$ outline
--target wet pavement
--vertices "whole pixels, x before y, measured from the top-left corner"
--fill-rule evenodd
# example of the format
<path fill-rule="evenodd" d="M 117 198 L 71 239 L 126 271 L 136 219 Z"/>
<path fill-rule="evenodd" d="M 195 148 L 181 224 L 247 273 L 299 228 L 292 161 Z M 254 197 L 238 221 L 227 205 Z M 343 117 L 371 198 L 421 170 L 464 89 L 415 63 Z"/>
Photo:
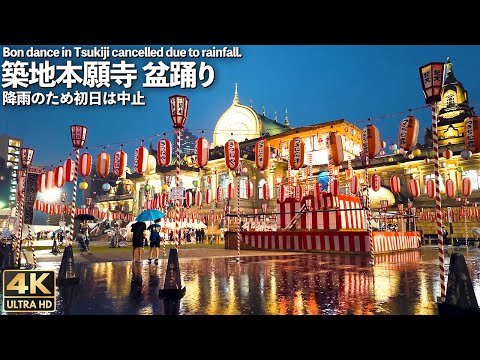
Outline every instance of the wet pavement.
<path fill-rule="evenodd" d="M 435 300 L 439 293 L 437 250 L 435 246 L 426 246 L 420 250 L 388 255 L 377 255 L 375 267 L 368 266 L 368 256 L 330 254 L 283 254 L 275 253 L 258 256 L 242 256 L 240 263 L 235 262 L 235 257 L 180 258 L 182 283 L 186 288 L 186 296 L 176 304 L 166 304 L 158 297 L 158 292 L 163 286 L 167 259 L 161 260 L 159 265 L 134 264 L 130 261 L 124 261 L 77 264 L 76 268 L 81 284 L 70 288 L 61 288 L 57 293 L 57 311 L 53 314 L 104 315 L 158 315 L 168 313 L 192 315 L 265 315 L 300 314 L 324 315 L 345 314 L 385 314 L 390 315 L 437 314 Z M 450 253 L 454 251 L 464 253 L 476 296 L 480 300 L 480 250 L 448 247 L 445 254 L 447 274 Z M 40 269 L 58 269 L 60 262 L 42 262 Z"/>

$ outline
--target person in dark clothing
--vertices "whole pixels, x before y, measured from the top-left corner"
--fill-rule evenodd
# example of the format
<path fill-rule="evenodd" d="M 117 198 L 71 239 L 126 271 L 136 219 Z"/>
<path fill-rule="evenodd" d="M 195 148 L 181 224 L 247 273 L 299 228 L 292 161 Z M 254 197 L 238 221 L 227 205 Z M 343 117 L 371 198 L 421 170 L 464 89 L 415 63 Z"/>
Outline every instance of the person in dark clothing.
<path fill-rule="evenodd" d="M 174 238 L 174 234 L 173 231 L 174 230 L 170 231 L 169 236 L 169 242 L 173 242 Z"/>
<path fill-rule="evenodd" d="M 135 262 L 141 262 L 142 260 L 144 240 L 144 232 L 146 229 L 146 224 L 142 220 L 131 225 L 132 235 L 132 242 L 133 250 L 132 254 L 133 258 L 132 261 Z M 136 256 L 134 255 L 138 254 L 138 261 L 135 260 Z"/>
<path fill-rule="evenodd" d="M 152 260 L 153 251 L 154 247 L 156 252 L 155 264 L 158 264 L 159 253 L 160 249 L 160 237 L 161 225 L 159 224 L 160 220 L 161 219 L 156 219 L 153 224 L 152 224 L 146 229 L 150 231 L 150 248 L 148 262 L 150 264 Z"/>
<path fill-rule="evenodd" d="M 442 228 L 443 241 L 444 245 L 446 245 L 448 240 L 448 236 L 449 234 L 444 224 Z"/>

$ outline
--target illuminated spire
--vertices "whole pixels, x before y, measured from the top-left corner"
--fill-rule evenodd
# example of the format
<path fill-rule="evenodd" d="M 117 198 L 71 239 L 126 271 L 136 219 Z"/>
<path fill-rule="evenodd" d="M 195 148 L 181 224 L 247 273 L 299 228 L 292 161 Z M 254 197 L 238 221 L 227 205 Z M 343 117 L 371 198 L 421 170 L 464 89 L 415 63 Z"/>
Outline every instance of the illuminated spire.
<path fill-rule="evenodd" d="M 288 115 L 288 111 L 286 108 L 285 113 L 285 118 L 284 125 L 285 125 L 289 126 Z"/>
<path fill-rule="evenodd" d="M 277 122 L 277 112 L 275 109 L 274 114 L 274 121 Z"/>
<path fill-rule="evenodd" d="M 239 103 L 238 90 L 238 85 L 239 84 L 235 83 L 235 91 L 233 101 L 235 103 Z"/>
<path fill-rule="evenodd" d="M 263 104 L 262 109 L 262 115 L 265 116 L 266 116 L 265 107 Z"/>
<path fill-rule="evenodd" d="M 253 101 L 251 98 L 249 101 L 249 105 L 252 109 L 253 107 Z"/>

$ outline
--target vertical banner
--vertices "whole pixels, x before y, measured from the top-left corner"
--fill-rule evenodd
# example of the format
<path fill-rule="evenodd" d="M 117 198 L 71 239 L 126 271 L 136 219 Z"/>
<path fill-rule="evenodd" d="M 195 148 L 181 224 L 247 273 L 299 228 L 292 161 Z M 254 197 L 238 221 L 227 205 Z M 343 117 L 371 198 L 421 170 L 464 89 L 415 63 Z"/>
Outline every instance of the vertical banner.
<path fill-rule="evenodd" d="M 28 171 L 27 186 L 25 189 L 25 195 L 23 223 L 27 225 L 33 225 L 33 216 L 34 204 L 36 199 L 37 193 L 37 184 L 39 173 L 40 175 L 43 169 L 36 167 L 29 167 Z"/>

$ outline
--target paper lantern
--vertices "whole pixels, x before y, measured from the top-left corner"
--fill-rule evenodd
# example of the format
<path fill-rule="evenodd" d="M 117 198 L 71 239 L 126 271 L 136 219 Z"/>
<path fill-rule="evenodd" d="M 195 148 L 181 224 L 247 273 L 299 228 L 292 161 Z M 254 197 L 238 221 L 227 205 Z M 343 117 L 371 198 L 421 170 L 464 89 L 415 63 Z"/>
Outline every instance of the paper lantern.
<path fill-rule="evenodd" d="M 53 170 L 48 170 L 46 174 L 46 189 L 49 190 L 55 188 L 55 174 Z"/>
<path fill-rule="evenodd" d="M 157 144 L 157 161 L 160 166 L 165 167 L 170 165 L 171 163 L 172 153 L 172 149 L 171 142 L 167 139 L 161 139 Z"/>
<path fill-rule="evenodd" d="M 458 166 L 457 169 L 458 172 L 463 172 L 464 168 L 463 170 L 463 166 Z"/>
<path fill-rule="evenodd" d="M 89 153 L 85 153 L 80 156 L 79 161 L 79 171 L 80 175 L 84 177 L 88 177 L 91 173 L 92 165 L 92 157 Z"/>
<path fill-rule="evenodd" d="M 58 188 L 62 188 L 64 186 L 65 180 L 64 171 L 64 167 L 62 166 L 57 166 L 54 171 L 54 186 Z"/>
<path fill-rule="evenodd" d="M 397 150 L 398 148 L 397 144 L 393 144 L 393 142 L 390 146 L 390 150 L 393 152 Z"/>
<path fill-rule="evenodd" d="M 34 150 L 30 148 L 21 148 L 20 152 L 21 158 L 21 163 L 23 167 L 27 167 L 30 166 L 33 160 L 34 152 Z"/>
<path fill-rule="evenodd" d="M 426 154 L 427 158 L 432 159 L 433 159 L 435 154 L 433 150 L 427 150 Z"/>
<path fill-rule="evenodd" d="M 141 174 L 145 173 L 147 169 L 148 163 L 148 150 L 147 148 L 143 146 L 139 146 L 135 151 L 134 156 L 134 169 L 136 173 Z"/>
<path fill-rule="evenodd" d="M 118 151 L 114 153 L 113 162 L 113 166 L 112 171 L 114 175 L 118 177 L 122 177 L 125 174 L 127 165 L 127 161 L 128 157 L 126 153 L 122 150 L 118 150 Z"/>
<path fill-rule="evenodd" d="M 400 179 L 399 176 L 392 176 L 390 179 L 390 186 L 392 193 L 399 193 L 401 189 Z"/>
<path fill-rule="evenodd" d="M 196 165 L 201 168 L 207 165 L 209 160 L 209 144 L 206 138 L 201 137 L 196 140 L 195 150 L 196 148 Z"/>
<path fill-rule="evenodd" d="M 373 159 L 381 150 L 381 141 L 379 131 L 374 125 L 369 124 L 364 128 L 362 132 L 363 150 L 365 154 L 369 159 Z"/>
<path fill-rule="evenodd" d="M 359 180 L 357 176 L 353 176 L 350 181 L 350 190 L 352 194 L 357 194 L 359 190 Z"/>
<path fill-rule="evenodd" d="M 72 182 L 74 178 L 75 166 L 75 164 L 72 159 L 71 160 L 70 158 L 66 160 L 64 164 L 64 171 L 65 181 L 68 182 Z"/>
<path fill-rule="evenodd" d="M 303 191 L 302 186 L 297 184 L 296 186 L 295 184 L 294 191 L 295 197 L 295 201 L 300 202 L 302 201 L 303 197 Z"/>
<path fill-rule="evenodd" d="M 170 187 L 166 184 L 163 184 L 161 188 L 162 190 L 162 192 L 167 192 L 169 188 Z"/>
<path fill-rule="evenodd" d="M 413 148 L 417 143 L 419 127 L 419 122 L 414 116 L 410 115 L 401 121 L 399 130 L 398 135 L 398 143 L 399 147 L 407 151 Z"/>
<path fill-rule="evenodd" d="M 412 153 L 415 157 L 419 157 L 421 155 L 421 151 L 420 149 L 416 149 L 412 151 Z"/>
<path fill-rule="evenodd" d="M 230 183 L 229 182 L 227 189 L 227 196 L 229 199 L 233 199 L 235 195 L 234 186 L 234 184 Z"/>
<path fill-rule="evenodd" d="M 428 180 L 427 179 L 426 186 L 426 191 L 427 197 L 431 198 L 435 198 L 435 192 L 436 194 L 435 185 L 435 181 L 432 179 Z"/>
<path fill-rule="evenodd" d="M 408 183 L 410 192 L 413 197 L 415 198 L 419 196 L 420 194 L 420 190 L 419 183 L 417 179 L 410 179 Z"/>
<path fill-rule="evenodd" d="M 206 189 L 205 192 L 205 197 L 204 201 L 206 204 L 210 204 L 212 201 L 212 193 L 210 189 Z"/>
<path fill-rule="evenodd" d="M 149 192 L 151 189 L 151 187 L 147 182 L 144 186 L 144 190 L 147 192 Z"/>
<path fill-rule="evenodd" d="M 462 192 L 463 196 L 467 197 L 471 195 L 472 191 L 472 188 L 471 179 L 467 177 L 462 180 Z"/>
<path fill-rule="evenodd" d="M 83 181 L 83 183 L 82 181 L 79 185 L 79 188 L 82 190 L 86 190 L 88 187 L 88 183 L 87 183 Z"/>
<path fill-rule="evenodd" d="M 448 150 L 443 151 L 443 156 L 445 159 L 449 159 L 453 156 L 453 152 L 451 150 L 447 149 Z"/>
<path fill-rule="evenodd" d="M 107 152 L 103 151 L 97 156 L 97 161 L 96 168 L 97 174 L 102 177 L 106 177 L 109 173 L 110 171 L 110 156 Z"/>
<path fill-rule="evenodd" d="M 339 192 L 340 185 L 338 180 L 336 179 L 335 179 L 331 181 L 331 194 L 334 196 L 338 196 Z"/>
<path fill-rule="evenodd" d="M 446 196 L 449 198 L 454 198 L 455 196 L 456 189 L 455 188 L 455 184 L 453 180 L 452 179 L 448 179 L 445 183 L 445 188 Z"/>
<path fill-rule="evenodd" d="M 203 196 L 201 192 L 199 191 L 197 191 L 195 195 L 195 204 L 200 207 L 202 204 Z"/>
<path fill-rule="evenodd" d="M 465 160 L 469 160 L 472 156 L 473 155 L 472 151 L 471 151 L 467 149 L 466 149 L 461 152 L 461 157 Z"/>
<path fill-rule="evenodd" d="M 262 171 L 266 169 L 267 169 L 269 163 L 270 151 L 270 146 L 268 141 L 266 140 L 260 140 L 256 143 L 254 151 L 255 155 L 255 163 L 257 168 Z"/>
<path fill-rule="evenodd" d="M 250 181 L 247 182 L 247 187 L 246 191 L 247 199 L 250 199 L 253 195 L 253 183 Z"/>
<path fill-rule="evenodd" d="M 46 173 L 40 173 L 37 180 L 37 186 L 38 192 L 42 193 L 46 191 L 47 190 L 46 185 L 46 180 L 47 176 Z"/>
<path fill-rule="evenodd" d="M 277 198 L 279 202 L 284 202 L 286 199 L 288 195 L 288 189 L 286 185 L 279 185 L 278 187 L 278 191 Z"/>
<path fill-rule="evenodd" d="M 297 170 L 301 168 L 304 164 L 304 159 L 305 145 L 303 141 L 298 137 L 295 137 L 290 141 L 289 146 L 289 162 L 292 169 Z"/>
<path fill-rule="evenodd" d="M 179 95 L 173 95 L 169 97 L 170 110 L 170 114 L 172 121 L 174 129 L 183 129 L 188 115 L 189 103 L 189 99 L 187 96 Z"/>
<path fill-rule="evenodd" d="M 216 201 L 219 202 L 223 201 L 224 197 L 224 193 L 223 188 L 222 186 L 218 186 L 216 190 Z"/>
<path fill-rule="evenodd" d="M 185 194 L 185 205 L 186 207 L 190 207 L 192 205 L 193 201 L 193 195 L 191 191 L 187 191 Z"/>
<path fill-rule="evenodd" d="M 480 152 L 480 117 L 468 117 L 464 123 L 465 127 L 465 131 L 464 142 L 465 149 L 470 150 L 473 154 Z"/>
<path fill-rule="evenodd" d="M 238 167 L 239 163 L 239 153 L 240 155 L 239 145 L 235 140 L 231 139 L 226 142 L 224 146 L 225 161 L 228 169 L 233 170 Z"/>
<path fill-rule="evenodd" d="M 340 135 L 331 131 L 327 136 L 326 141 L 327 139 L 327 146 L 329 149 L 329 162 L 335 166 L 339 166 L 344 160 L 344 156 L 342 139 Z"/>
<path fill-rule="evenodd" d="M 267 183 L 264 183 L 261 188 L 262 194 L 264 200 L 269 200 L 270 198 L 269 188 Z"/>
<path fill-rule="evenodd" d="M 381 186 L 381 176 L 377 174 L 373 174 L 371 178 L 371 187 L 373 191 L 377 192 L 380 190 Z"/>
<path fill-rule="evenodd" d="M 424 161 L 425 164 L 429 164 L 430 160 L 429 158 L 425 158 Z"/>
<path fill-rule="evenodd" d="M 102 186 L 102 190 L 104 190 L 106 192 L 110 190 L 111 186 L 110 184 L 106 183 L 105 182 Z"/>

